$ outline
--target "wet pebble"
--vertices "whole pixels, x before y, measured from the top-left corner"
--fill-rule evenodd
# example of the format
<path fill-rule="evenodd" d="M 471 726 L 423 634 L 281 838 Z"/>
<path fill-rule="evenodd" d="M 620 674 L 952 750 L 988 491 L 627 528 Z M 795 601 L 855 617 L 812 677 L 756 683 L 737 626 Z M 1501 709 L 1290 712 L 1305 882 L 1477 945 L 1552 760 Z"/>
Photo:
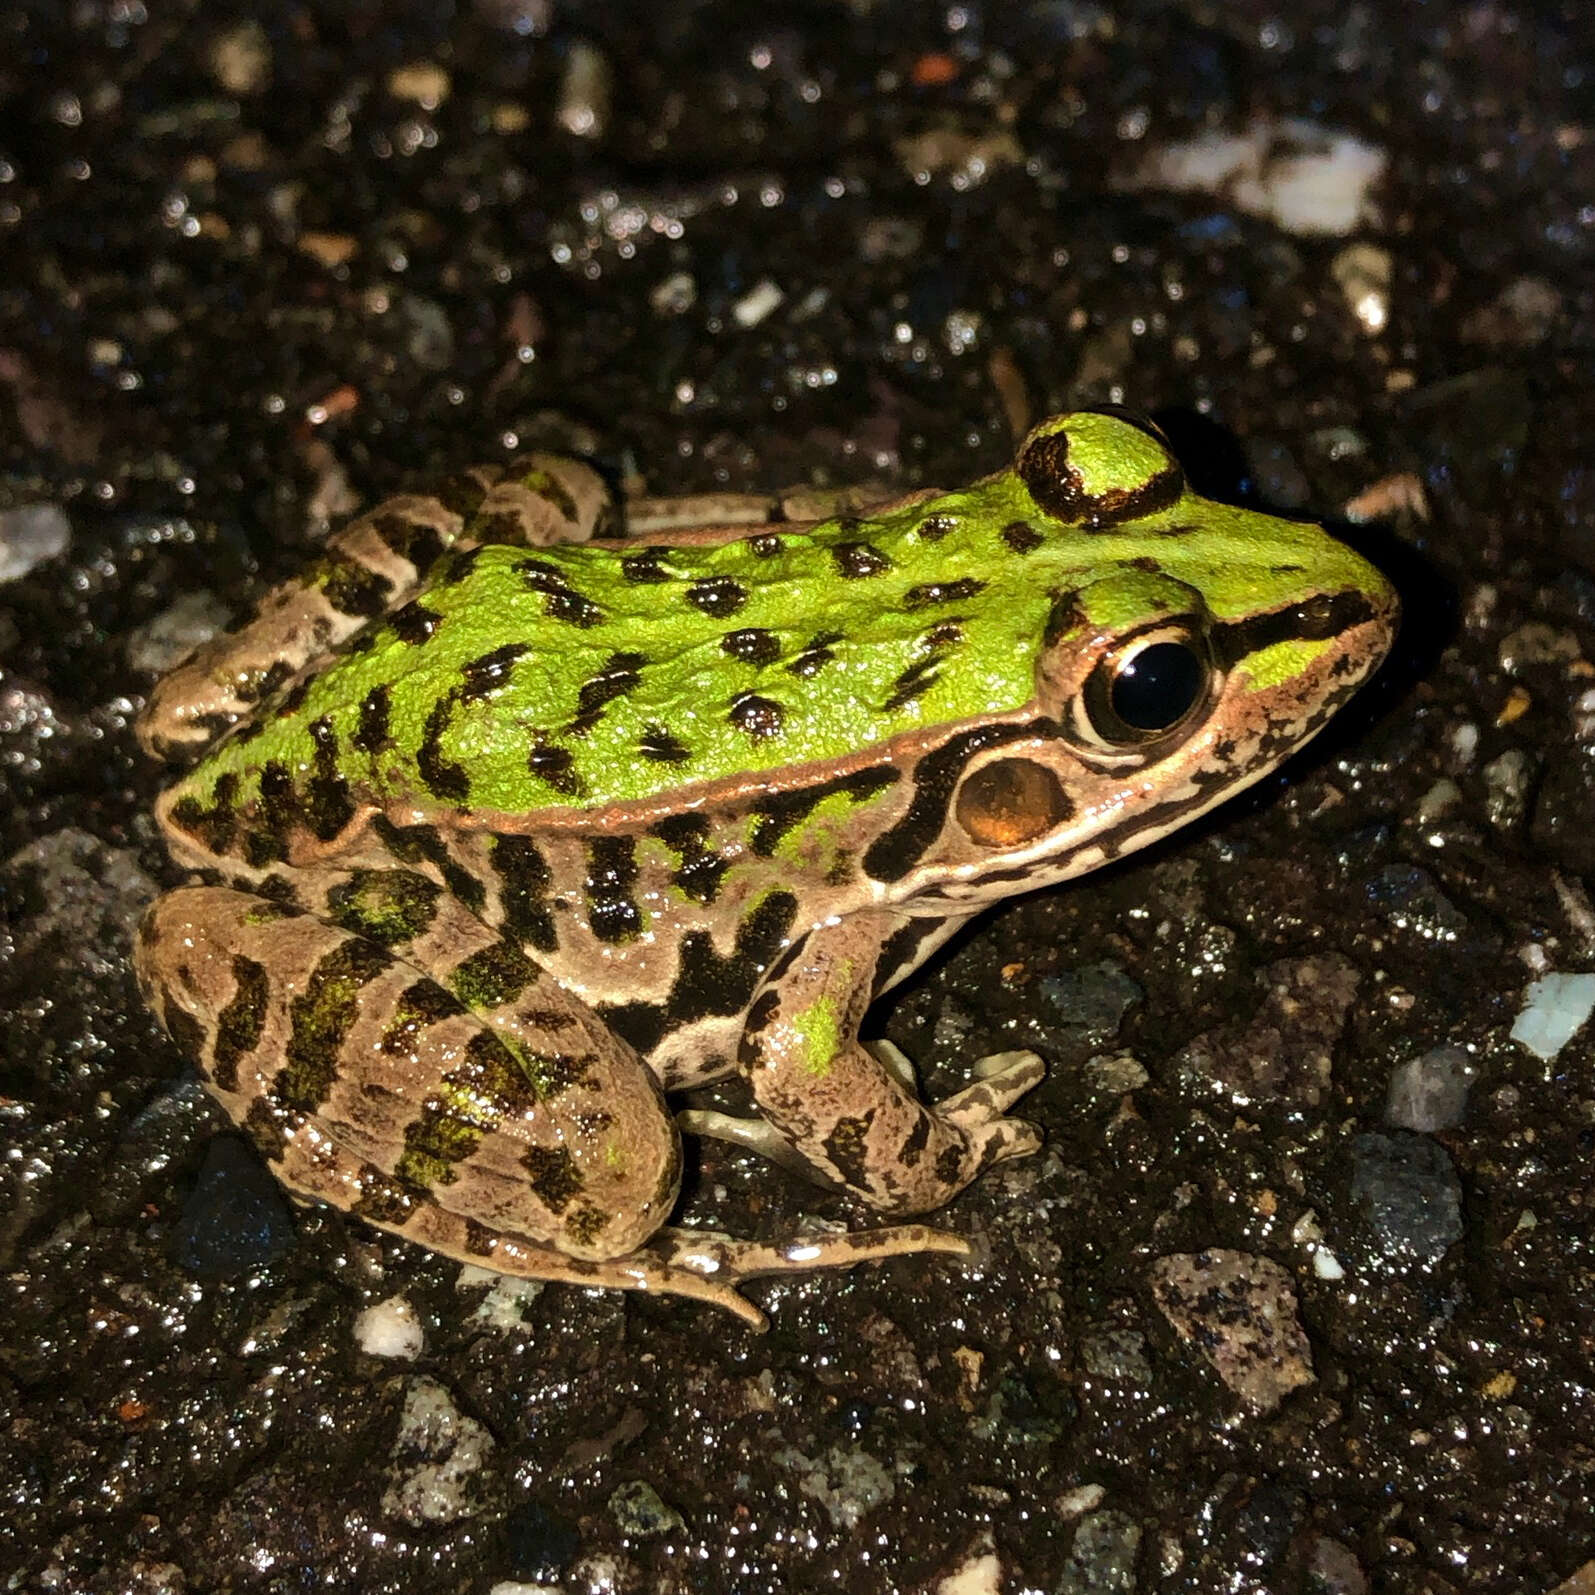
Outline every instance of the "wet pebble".
<path fill-rule="evenodd" d="M 1365 893 L 1370 908 L 1383 915 L 1394 928 L 1412 932 L 1433 941 L 1457 941 L 1469 930 L 1467 918 L 1445 894 L 1430 872 L 1411 865 L 1393 864 L 1373 873 L 1366 882 Z"/>
<path fill-rule="evenodd" d="M 1038 982 L 1039 989 L 1062 1023 L 1094 1035 L 1106 1037 L 1116 1033 L 1126 1012 L 1144 996 L 1143 989 L 1115 962 L 1105 961 L 1046 976 Z"/>
<path fill-rule="evenodd" d="M 1509 749 L 1485 765 L 1482 772 L 1485 780 L 1485 811 L 1490 824 L 1499 831 L 1508 832 L 1517 829 L 1526 818 L 1530 796 L 1538 771 L 1538 761 L 1523 749 Z"/>
<path fill-rule="evenodd" d="M 360 1349 L 368 1355 L 412 1361 L 426 1349 L 424 1329 L 411 1303 L 403 1296 L 397 1294 L 357 1314 L 354 1325 L 354 1334 Z"/>
<path fill-rule="evenodd" d="M 684 1523 L 680 1513 L 665 1503 L 653 1486 L 644 1480 L 634 1480 L 621 1485 L 609 1496 L 608 1504 L 610 1513 L 622 1533 L 632 1539 L 657 1538 L 682 1528 Z"/>
<path fill-rule="evenodd" d="M 1523 1004 L 1510 1033 L 1512 1038 L 1544 1061 L 1554 1059 L 1588 1021 L 1595 1008 L 1595 973 L 1552 973 L 1533 983 L 1525 990 Z"/>
<path fill-rule="evenodd" d="M 896 1494 L 892 1476 L 876 1457 L 856 1446 L 838 1445 L 814 1459 L 793 1447 L 784 1447 L 773 1453 L 772 1460 L 779 1467 L 795 1473 L 799 1490 L 825 1508 L 835 1526 L 849 1533 L 867 1513 Z"/>
<path fill-rule="evenodd" d="M 31 503 L 0 511 L 0 583 L 10 582 L 26 575 L 39 565 L 61 554 L 67 547 L 71 533 L 71 525 L 64 511 L 53 503 Z"/>
<path fill-rule="evenodd" d="M 1230 1250 L 1214 1249 L 1198 1253 L 1173 1255 L 1156 1260 L 1152 1268 L 1152 1289 L 1158 1305 L 1181 1338 L 1195 1345 L 1222 1380 L 1256 1416 L 1272 1411 L 1290 1391 L 1313 1380 L 1309 1344 L 1298 1317 L 1294 1283 L 1285 1269 L 1268 1259 Z"/>
<path fill-rule="evenodd" d="M 1389 1260 L 1422 1266 L 1434 1265 L 1463 1234 L 1460 1183 L 1448 1153 L 1435 1141 L 1415 1134 L 1370 1132 L 1353 1139 L 1351 1194 L 1370 1230 L 1377 1250 Z"/>
<path fill-rule="evenodd" d="M 449 1523 L 474 1515 L 479 1510 L 471 1483 L 495 1449 L 492 1436 L 478 1421 L 459 1412 L 448 1390 L 437 1380 L 425 1376 L 409 1380 L 382 1502 L 383 1513 L 415 1525 Z"/>
<path fill-rule="evenodd" d="M 1309 1573 L 1320 1595 L 1368 1595 L 1368 1580 L 1353 1552 L 1340 1541 L 1322 1535 L 1314 1544 L 1309 1562 Z"/>
<path fill-rule="evenodd" d="M 1438 1046 L 1396 1068 L 1390 1078 L 1385 1111 L 1386 1123 L 1395 1128 L 1431 1133 L 1456 1127 L 1463 1121 L 1469 1088 L 1478 1071 L 1469 1052 L 1457 1045 Z"/>
<path fill-rule="evenodd" d="M 1218 1095 L 1237 1108 L 1270 1105 L 1301 1111 L 1318 1107 L 1330 1084 L 1333 1048 L 1357 994 L 1359 976 L 1354 964 L 1337 954 L 1277 962 L 1261 972 L 1265 989 L 1261 1003 L 1245 1016 L 1195 1037 L 1175 1060 L 1176 1075 L 1185 1089 L 1205 1095 Z"/>
<path fill-rule="evenodd" d="M 1135 1570 L 1142 1533 L 1139 1522 L 1127 1513 L 1109 1509 L 1091 1513 L 1080 1520 L 1062 1576 L 1053 1588 L 1057 1595 L 1129 1595 L 1137 1588 Z"/>
<path fill-rule="evenodd" d="M 1152 1368 L 1147 1352 L 1145 1337 L 1137 1331 L 1114 1329 L 1085 1336 L 1080 1343 L 1081 1361 L 1087 1372 L 1098 1378 L 1125 1382 L 1144 1387 L 1152 1381 Z"/>

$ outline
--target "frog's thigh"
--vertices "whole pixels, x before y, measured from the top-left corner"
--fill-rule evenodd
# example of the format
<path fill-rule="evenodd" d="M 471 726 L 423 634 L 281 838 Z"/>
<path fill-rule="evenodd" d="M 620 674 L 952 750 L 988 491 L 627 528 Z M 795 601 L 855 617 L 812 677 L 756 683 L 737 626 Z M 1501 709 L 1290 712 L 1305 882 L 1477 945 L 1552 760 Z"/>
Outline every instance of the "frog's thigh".
<path fill-rule="evenodd" d="M 680 1176 L 679 1140 L 654 1079 L 636 1054 L 550 978 L 527 994 L 514 1032 L 487 1022 L 466 1000 L 378 941 L 315 917 L 227 888 L 197 887 L 172 892 L 153 905 L 142 928 L 135 962 L 148 999 L 231 1116 L 253 1134 L 285 1183 L 305 1196 L 335 1201 L 376 1224 L 454 1255 L 508 1268 L 497 1255 L 507 1240 L 529 1255 L 542 1243 L 575 1259 L 600 1260 L 631 1251 L 653 1233 L 674 1203 Z"/>
<path fill-rule="evenodd" d="M 435 494 L 405 494 L 388 499 L 328 537 L 322 554 L 301 574 L 266 593 L 246 623 L 207 642 L 155 686 L 137 724 L 145 749 L 163 758 L 196 753 L 261 700 L 314 667 L 354 633 L 415 597 L 439 557 L 450 550 L 506 542 L 535 546 L 588 539 L 610 511 L 603 479 L 581 462 L 551 455 L 534 455 L 514 462 L 509 475 L 497 467 L 462 471 Z"/>
<path fill-rule="evenodd" d="M 1043 1068 L 1033 1054 L 1009 1055 L 1002 1068 L 947 1102 L 932 1107 L 920 1102 L 894 1065 L 867 1050 L 856 1035 L 874 991 L 894 973 L 878 967 L 891 953 L 904 922 L 885 914 L 857 916 L 812 932 L 783 959 L 752 1008 L 741 1060 L 761 1112 L 812 1165 L 882 1210 L 903 1213 L 923 1212 L 946 1202 L 989 1163 L 1034 1152 L 1041 1140 L 1033 1125 L 1004 1116 L 1007 1107 L 1041 1080 Z"/>

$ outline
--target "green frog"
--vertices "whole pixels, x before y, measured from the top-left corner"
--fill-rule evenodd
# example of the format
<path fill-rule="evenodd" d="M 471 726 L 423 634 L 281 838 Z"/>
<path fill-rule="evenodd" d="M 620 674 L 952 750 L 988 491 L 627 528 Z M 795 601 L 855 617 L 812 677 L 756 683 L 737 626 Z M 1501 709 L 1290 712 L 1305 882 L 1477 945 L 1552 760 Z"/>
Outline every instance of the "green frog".
<path fill-rule="evenodd" d="M 199 759 L 159 800 L 158 819 L 175 859 L 199 878 L 155 902 L 139 932 L 136 969 L 153 1011 L 289 1189 L 459 1260 L 534 1279 L 678 1293 L 764 1323 L 739 1286 L 752 1277 L 967 1246 L 925 1222 L 759 1243 L 666 1224 L 679 1193 L 683 1128 L 753 1147 L 900 1219 L 943 1206 L 986 1166 L 1036 1151 L 1039 1131 L 1008 1112 L 1044 1072 L 1030 1052 L 985 1059 L 962 1091 L 927 1104 L 900 1052 L 858 1039 L 864 1013 L 987 904 L 1081 874 L 1165 835 L 1262 776 L 1318 729 L 1386 654 L 1398 607 L 1385 578 L 1321 529 L 1197 497 L 1159 433 L 1113 413 L 1080 412 L 1044 420 L 1025 437 L 1011 466 L 958 492 L 925 492 L 813 521 L 787 517 L 779 500 L 657 507 L 622 536 L 602 479 L 581 461 L 539 454 L 385 502 L 332 537 L 313 564 L 159 683 L 139 725 L 150 752 Z M 671 1113 L 667 1094 L 738 1075 L 757 1114 Z"/>

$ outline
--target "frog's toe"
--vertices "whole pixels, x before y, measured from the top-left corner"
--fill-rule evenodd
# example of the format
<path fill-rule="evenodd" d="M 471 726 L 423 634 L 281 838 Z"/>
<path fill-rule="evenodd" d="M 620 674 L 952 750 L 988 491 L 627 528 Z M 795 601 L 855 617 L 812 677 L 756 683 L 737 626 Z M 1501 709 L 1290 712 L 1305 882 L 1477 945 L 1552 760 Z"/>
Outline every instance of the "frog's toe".
<path fill-rule="evenodd" d="M 940 1116 L 968 1131 L 973 1131 L 1000 1119 L 1009 1107 L 1040 1083 L 1045 1074 L 1045 1066 L 1038 1055 L 1028 1050 L 989 1055 L 974 1066 L 978 1077 L 973 1084 L 943 1100 L 936 1108 Z"/>
<path fill-rule="evenodd" d="M 819 1172 L 792 1144 L 790 1140 L 766 1120 L 757 1117 L 743 1118 L 712 1110 L 686 1109 L 676 1114 L 676 1121 L 682 1132 L 731 1143 L 767 1159 L 812 1182 L 819 1178 Z"/>
<path fill-rule="evenodd" d="M 1028 1121 L 1004 1117 L 988 1124 L 972 1138 L 977 1141 L 981 1166 L 1032 1155 L 1040 1150 L 1043 1144 L 1043 1136 L 1040 1128 Z"/>
<path fill-rule="evenodd" d="M 905 1090 L 913 1093 L 916 1089 L 916 1080 L 913 1064 L 900 1048 L 885 1037 L 871 1042 L 863 1043 L 865 1050 L 887 1069 Z"/>

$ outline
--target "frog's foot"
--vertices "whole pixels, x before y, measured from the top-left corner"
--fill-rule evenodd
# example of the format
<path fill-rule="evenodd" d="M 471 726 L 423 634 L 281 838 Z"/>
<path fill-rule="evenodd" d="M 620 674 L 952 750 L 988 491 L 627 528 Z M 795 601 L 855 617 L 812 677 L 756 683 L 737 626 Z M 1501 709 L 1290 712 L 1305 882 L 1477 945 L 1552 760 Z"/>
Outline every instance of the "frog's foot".
<path fill-rule="evenodd" d="M 862 1262 L 923 1253 L 968 1256 L 973 1248 L 963 1237 L 927 1225 L 911 1224 L 854 1232 L 817 1231 L 772 1244 L 736 1239 L 718 1232 L 671 1227 L 660 1230 L 642 1250 L 609 1266 L 648 1276 L 629 1288 L 660 1290 L 690 1296 L 727 1308 L 760 1332 L 769 1326 L 766 1317 L 740 1294 L 739 1286 L 752 1278 L 851 1267 Z M 684 1288 L 682 1280 L 691 1277 L 692 1288 Z"/>
<path fill-rule="evenodd" d="M 1028 1155 L 1038 1150 L 1042 1142 L 1041 1132 L 1027 1121 L 1004 1117 L 1008 1108 L 1042 1081 L 1046 1068 L 1037 1054 L 1029 1051 L 1012 1051 L 987 1056 L 975 1063 L 976 1082 L 937 1103 L 935 1112 L 946 1121 L 956 1125 L 982 1145 L 982 1162 L 987 1163 Z"/>
<path fill-rule="evenodd" d="M 753 1278 L 852 1266 L 861 1262 L 929 1252 L 966 1257 L 973 1248 L 960 1236 L 925 1225 L 912 1224 L 857 1232 L 816 1232 L 773 1244 L 739 1240 L 719 1232 L 672 1227 L 660 1230 L 642 1248 L 619 1258 L 583 1261 L 503 1235 L 494 1235 L 484 1247 L 479 1235 L 469 1260 L 505 1274 L 551 1282 L 679 1296 L 727 1310 L 759 1333 L 769 1328 L 766 1316 L 740 1293 L 740 1285 Z M 458 1237 L 444 1233 L 451 1217 L 436 1209 L 425 1218 L 434 1233 L 407 1232 L 409 1237 L 449 1255 L 463 1256 Z"/>

